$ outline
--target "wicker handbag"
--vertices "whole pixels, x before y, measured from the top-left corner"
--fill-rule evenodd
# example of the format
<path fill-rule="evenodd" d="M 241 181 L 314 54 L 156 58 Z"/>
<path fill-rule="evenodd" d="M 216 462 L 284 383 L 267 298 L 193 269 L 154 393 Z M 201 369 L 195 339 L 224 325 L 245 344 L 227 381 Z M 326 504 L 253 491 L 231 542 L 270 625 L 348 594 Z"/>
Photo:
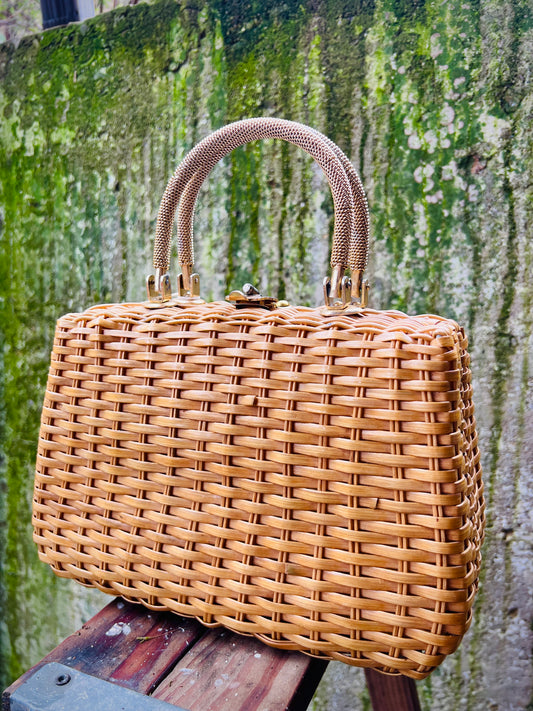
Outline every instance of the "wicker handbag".
<path fill-rule="evenodd" d="M 159 212 L 154 257 L 155 275 L 148 278 L 149 302 L 100 305 L 58 320 L 43 410 L 37 461 L 33 523 L 40 556 L 58 574 L 156 609 L 166 609 L 261 639 L 273 646 L 422 679 L 455 650 L 468 627 L 479 573 L 484 507 L 465 333 L 454 321 L 433 315 L 415 316 L 366 308 L 367 284 L 361 280 L 367 257 L 368 211 L 359 179 L 345 155 L 327 139 L 307 126 L 278 119 L 259 118 L 232 123 L 203 140 L 186 157 L 167 186 Z M 332 190 L 335 213 L 331 277 L 324 280 L 325 304 L 321 309 L 283 305 L 247 286 L 224 302 L 206 303 L 200 297 L 198 276 L 192 273 L 192 216 L 198 188 L 217 161 L 240 144 L 268 137 L 286 140 L 305 149 L 324 170 Z M 171 229 L 177 209 L 181 271 L 176 295 L 171 294 L 168 273 Z"/>

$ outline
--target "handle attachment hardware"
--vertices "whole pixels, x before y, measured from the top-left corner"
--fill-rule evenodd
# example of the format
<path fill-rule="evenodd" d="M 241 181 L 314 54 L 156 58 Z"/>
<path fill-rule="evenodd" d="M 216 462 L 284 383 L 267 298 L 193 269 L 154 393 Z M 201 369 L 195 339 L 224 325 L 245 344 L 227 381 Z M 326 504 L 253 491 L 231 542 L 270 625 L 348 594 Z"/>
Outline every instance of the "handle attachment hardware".
<path fill-rule="evenodd" d="M 204 300 L 200 296 L 200 279 L 197 273 L 191 273 L 190 267 L 183 265 L 182 272 L 178 277 L 178 289 L 177 294 L 172 294 L 171 289 L 171 281 L 168 272 L 161 274 L 161 269 L 156 269 L 156 274 L 147 276 L 147 287 L 148 299 L 152 308 L 167 306 L 178 304 L 204 303 Z"/>
<path fill-rule="evenodd" d="M 147 278 L 147 286 L 148 298 L 150 302 L 159 302 L 163 303 L 172 300 L 172 297 L 169 272 L 162 274 L 160 269 L 157 267 L 155 275 L 149 275 Z"/>
<path fill-rule="evenodd" d="M 182 299 L 187 299 L 187 301 L 197 301 L 201 299 L 200 294 L 200 281 L 198 273 L 191 273 L 191 266 L 187 265 L 182 265 L 182 272 L 178 277 L 178 296 Z"/>
<path fill-rule="evenodd" d="M 368 301 L 368 296 L 369 286 L 368 281 L 362 281 L 362 270 L 351 270 L 351 277 L 343 276 L 339 267 L 334 267 L 331 277 L 325 277 L 323 282 L 324 298 L 324 302 L 325 306 L 321 309 L 321 314 L 325 316 L 330 316 L 340 314 L 352 314 L 357 313 L 366 308 Z"/>

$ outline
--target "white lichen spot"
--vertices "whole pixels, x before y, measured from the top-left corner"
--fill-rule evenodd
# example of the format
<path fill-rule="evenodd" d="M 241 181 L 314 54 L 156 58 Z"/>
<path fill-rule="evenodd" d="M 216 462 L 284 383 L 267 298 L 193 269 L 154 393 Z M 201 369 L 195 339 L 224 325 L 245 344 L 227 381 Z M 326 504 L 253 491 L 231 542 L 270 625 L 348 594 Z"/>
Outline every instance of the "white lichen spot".
<path fill-rule="evenodd" d="M 216 679 L 214 683 L 215 688 L 216 687 L 219 687 L 223 685 L 223 683 L 224 683 L 222 679 Z"/>
<path fill-rule="evenodd" d="M 510 131 L 510 125 L 509 121 L 500 118 L 488 113 L 483 112 L 479 118 L 484 140 L 488 143 L 496 144 Z"/>
<path fill-rule="evenodd" d="M 402 66 L 398 67 L 398 70 L 397 70 L 399 74 L 404 75 L 406 71 L 406 67 L 404 65 L 400 65 Z"/>
<path fill-rule="evenodd" d="M 254 658 L 258 659 L 262 657 L 261 653 L 257 652 L 254 653 Z"/>
<path fill-rule="evenodd" d="M 410 134 L 407 142 L 410 149 L 416 150 L 420 149 L 422 144 L 421 143 L 420 138 L 415 134 Z"/>
<path fill-rule="evenodd" d="M 416 227 L 415 236 L 415 240 L 421 245 L 426 245 L 428 242 L 428 238 L 427 234 L 428 228 L 427 216 L 424 204 L 416 201 L 413 205 L 413 211 L 416 217 L 415 223 Z"/>
<path fill-rule="evenodd" d="M 464 121 L 460 120 L 457 123 L 457 127 L 460 131 L 463 127 L 464 129 Z"/>
<path fill-rule="evenodd" d="M 443 194 L 442 190 L 438 190 L 438 191 L 431 195 L 427 195 L 427 202 L 433 204 L 435 204 L 442 201 L 443 199 Z"/>
<path fill-rule="evenodd" d="M 434 173 L 435 170 L 433 165 L 427 164 L 423 166 L 418 166 L 415 170 L 413 174 L 415 182 L 421 184 L 425 180 L 425 184 L 424 191 L 426 192 L 431 190 L 434 186 L 434 182 L 431 177 Z"/>
<path fill-rule="evenodd" d="M 441 147 L 445 149 L 450 147 L 451 146 L 451 142 L 449 138 L 444 138 L 446 139 L 441 140 Z"/>
<path fill-rule="evenodd" d="M 457 165 L 455 161 L 451 161 L 450 163 L 442 167 L 441 178 L 444 181 L 453 180 L 457 173 Z"/>
<path fill-rule="evenodd" d="M 433 153 L 438 145 L 438 138 L 435 132 L 431 130 L 429 130 L 424 133 L 424 139 L 426 143 L 427 147 L 428 153 Z"/>
<path fill-rule="evenodd" d="M 461 77 L 457 77 L 453 82 L 454 88 L 458 88 L 461 85 L 466 81 L 466 77 L 462 76 Z"/>
<path fill-rule="evenodd" d="M 468 187 L 467 192 L 467 198 L 469 202 L 475 202 L 478 200 L 479 192 L 476 186 L 472 184 L 471 183 Z"/>
<path fill-rule="evenodd" d="M 124 602 L 122 601 L 118 601 L 116 607 L 119 609 L 123 609 L 124 606 Z"/>
<path fill-rule="evenodd" d="M 430 38 L 430 54 L 433 59 L 437 58 L 439 55 L 443 53 L 443 50 L 439 43 L 440 33 L 433 33 Z"/>
<path fill-rule="evenodd" d="M 441 110 L 441 115 L 440 120 L 443 125 L 448 125 L 452 123 L 455 117 L 455 112 L 452 106 L 447 103 L 445 103 Z"/>

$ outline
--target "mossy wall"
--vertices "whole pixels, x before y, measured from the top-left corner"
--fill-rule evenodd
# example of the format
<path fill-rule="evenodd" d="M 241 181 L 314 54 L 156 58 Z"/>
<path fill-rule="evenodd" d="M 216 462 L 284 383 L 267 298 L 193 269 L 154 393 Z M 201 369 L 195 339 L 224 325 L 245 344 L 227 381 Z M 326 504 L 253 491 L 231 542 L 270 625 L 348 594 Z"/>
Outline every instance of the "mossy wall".
<path fill-rule="evenodd" d="M 531 72 L 533 51 L 532 8 L 528 0 L 314 0 L 278 2 L 230 0 L 164 1 L 121 9 L 82 24 L 46 32 L 0 48 L 0 368 L 0 668 L 3 685 L 40 657 L 103 602 L 100 596 L 53 577 L 37 559 L 30 531 L 31 488 L 39 417 L 54 323 L 59 314 L 103 301 L 143 299 L 158 203 L 168 177 L 187 150 L 210 131 L 230 121 L 254 115 L 274 115 L 310 123 L 337 141 L 361 172 L 372 212 L 371 306 L 447 314 L 466 325 L 470 339 L 488 506 L 488 524 L 482 581 L 473 625 L 459 651 L 419 687 L 424 710 L 516 711 L 532 707 L 533 531 L 531 308 L 533 146 Z M 194 230 L 204 295 L 218 298 L 247 279 L 296 303 L 317 303 L 327 264 L 332 212 L 327 186 L 314 165 L 292 146 L 270 141 L 241 149 L 216 168 L 202 195 Z M 315 710 L 369 709 L 362 672 L 333 663 L 314 702 Z"/>

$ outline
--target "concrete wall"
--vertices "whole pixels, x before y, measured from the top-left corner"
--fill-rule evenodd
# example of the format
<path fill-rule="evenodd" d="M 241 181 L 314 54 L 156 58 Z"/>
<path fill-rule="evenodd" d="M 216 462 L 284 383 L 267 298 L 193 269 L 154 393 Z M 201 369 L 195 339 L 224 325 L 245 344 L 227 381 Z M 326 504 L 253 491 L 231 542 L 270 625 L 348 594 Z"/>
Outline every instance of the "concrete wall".
<path fill-rule="evenodd" d="M 481 585 L 473 625 L 459 651 L 419 687 L 425 710 L 515 711 L 532 708 L 533 531 L 531 338 L 532 184 L 531 4 L 525 1 L 313 0 L 279 3 L 211 0 L 165 1 L 118 10 L 86 22 L 26 38 L 17 46 L 0 46 L 0 445 L 0 669 L 5 683 L 37 659 L 101 603 L 101 597 L 54 578 L 36 558 L 30 530 L 31 491 L 38 422 L 55 319 L 63 312 L 107 300 L 144 299 L 144 277 L 149 271 L 156 210 L 166 181 L 184 153 L 208 132 L 234 119 L 265 114 L 303 121 L 324 131 L 345 150 L 361 173 L 372 212 L 371 306 L 444 314 L 461 321 L 469 332 L 488 507 L 488 524 Z M 296 303 L 317 303 L 326 269 L 332 210 L 325 181 L 297 149 L 276 142 L 240 149 L 217 168 L 203 192 L 195 226 L 198 260 L 206 296 L 219 298 L 248 279 Z M 368 709 L 362 671 L 332 663 L 314 703 L 317 710 Z"/>

